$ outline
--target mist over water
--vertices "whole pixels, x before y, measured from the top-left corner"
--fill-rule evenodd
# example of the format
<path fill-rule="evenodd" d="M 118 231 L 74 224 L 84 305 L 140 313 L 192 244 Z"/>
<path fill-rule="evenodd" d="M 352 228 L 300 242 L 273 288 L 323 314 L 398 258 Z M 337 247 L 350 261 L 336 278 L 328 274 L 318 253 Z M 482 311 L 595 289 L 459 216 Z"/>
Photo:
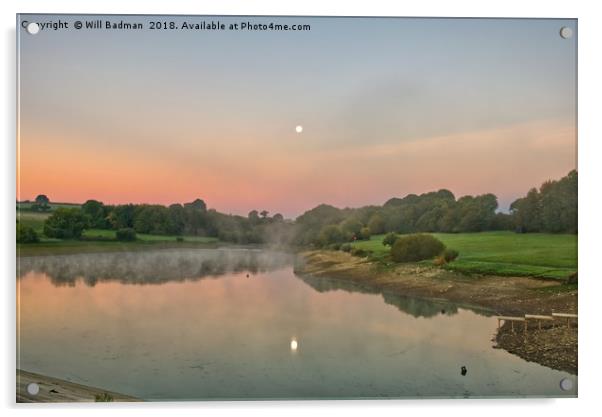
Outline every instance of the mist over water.
<path fill-rule="evenodd" d="M 93 286 L 100 281 L 117 281 L 124 284 L 157 284 L 173 281 L 197 280 L 208 277 L 216 277 L 229 273 L 247 271 L 253 274 L 279 269 L 292 264 L 295 255 L 256 249 L 174 249 L 137 252 L 94 254 L 82 254 L 58 256 L 25 257 L 19 259 L 17 270 L 19 279 L 30 273 L 42 273 L 48 276 L 54 285 L 75 285 L 79 279 L 87 285 Z"/>
<path fill-rule="evenodd" d="M 18 284 L 18 368 L 152 400 L 177 400 L 251 398 L 445 397 L 574 395 L 559 391 L 558 384 L 562 377 L 577 378 L 527 361 L 491 347 L 497 321 L 481 311 L 473 311 L 451 303 L 385 294 L 341 280 L 294 275 L 295 256 L 286 253 L 243 249 L 186 249 L 123 253 L 112 253 L 20 258 Z M 469 370 L 465 376 L 459 372 L 463 365 Z"/>

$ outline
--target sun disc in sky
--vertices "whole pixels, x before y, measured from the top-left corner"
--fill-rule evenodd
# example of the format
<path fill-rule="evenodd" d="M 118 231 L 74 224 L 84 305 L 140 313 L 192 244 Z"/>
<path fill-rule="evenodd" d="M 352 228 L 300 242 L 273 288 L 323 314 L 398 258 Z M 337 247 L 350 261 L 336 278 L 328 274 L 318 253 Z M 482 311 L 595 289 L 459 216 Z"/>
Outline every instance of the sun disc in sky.
<path fill-rule="evenodd" d="M 302 133 L 303 129 L 303 126 L 299 125 L 297 125 L 295 129 L 296 133 Z"/>

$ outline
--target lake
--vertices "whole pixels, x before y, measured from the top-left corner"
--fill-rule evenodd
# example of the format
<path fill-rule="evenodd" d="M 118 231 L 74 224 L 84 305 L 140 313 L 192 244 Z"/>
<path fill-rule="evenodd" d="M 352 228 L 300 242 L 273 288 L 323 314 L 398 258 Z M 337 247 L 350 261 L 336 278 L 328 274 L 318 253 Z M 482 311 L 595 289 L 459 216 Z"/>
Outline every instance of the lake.
<path fill-rule="evenodd" d="M 18 258 L 17 306 L 18 368 L 151 400 L 330 398 L 576 396 L 576 376 L 524 361 L 492 345 L 497 323 L 493 315 L 449 303 L 383 294 L 339 280 L 298 276 L 293 273 L 295 258 L 290 254 L 248 249 L 181 249 L 138 252 L 29 257 Z M 573 379 L 575 390 L 564 392 L 558 388 L 561 378 Z"/>

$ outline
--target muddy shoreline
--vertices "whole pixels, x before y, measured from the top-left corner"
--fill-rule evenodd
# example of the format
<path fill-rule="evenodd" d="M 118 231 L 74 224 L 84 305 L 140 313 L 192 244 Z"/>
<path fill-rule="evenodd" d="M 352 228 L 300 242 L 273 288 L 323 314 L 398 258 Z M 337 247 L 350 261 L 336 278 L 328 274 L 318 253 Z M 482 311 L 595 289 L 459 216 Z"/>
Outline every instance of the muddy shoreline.
<path fill-rule="evenodd" d="M 577 289 L 566 286 L 555 280 L 520 277 L 506 277 L 475 275 L 465 275 L 435 267 L 413 264 L 402 264 L 394 266 L 387 266 L 339 251 L 309 251 L 301 254 L 300 259 L 295 268 L 296 273 L 347 280 L 385 292 L 408 296 L 435 299 L 441 299 L 461 304 L 483 308 L 493 312 L 497 315 L 522 316 L 526 314 L 577 313 Z M 560 322 L 554 327 L 545 325 L 541 330 L 536 326 L 526 332 L 517 330 L 513 332 L 509 324 L 504 324 L 498 332 L 494 340 L 497 348 L 502 348 L 528 361 L 532 361 L 551 368 L 577 374 L 577 329 L 575 325 L 570 328 Z"/>

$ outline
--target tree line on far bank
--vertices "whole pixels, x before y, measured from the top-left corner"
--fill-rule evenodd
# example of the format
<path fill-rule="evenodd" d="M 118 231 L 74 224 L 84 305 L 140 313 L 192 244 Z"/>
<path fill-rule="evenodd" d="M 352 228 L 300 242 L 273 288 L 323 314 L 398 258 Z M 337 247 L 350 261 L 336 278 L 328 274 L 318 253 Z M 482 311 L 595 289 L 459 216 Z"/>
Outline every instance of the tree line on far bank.
<path fill-rule="evenodd" d="M 533 188 L 525 196 L 513 202 L 508 213 L 496 212 L 498 207 L 497 197 L 492 194 L 456 198 L 449 190 L 440 190 L 419 195 L 411 194 L 401 198 L 392 198 L 383 205 L 341 209 L 322 203 L 293 220 L 285 220 L 281 214 L 270 215 L 268 211 L 253 210 L 246 216 L 226 214 L 208 208 L 201 198 L 187 204 L 173 204 L 169 206 L 145 204 L 106 205 L 97 200 L 88 200 L 79 208 L 57 208 L 44 223 L 44 236 L 66 239 L 79 239 L 85 229 L 104 229 L 118 231 L 123 240 L 135 240 L 135 233 L 183 236 L 200 236 L 215 237 L 222 241 L 241 244 L 256 243 L 296 246 L 325 246 L 369 238 L 373 234 L 437 232 L 452 233 L 497 230 L 511 230 L 522 232 L 577 233 L 577 171 L 572 171 L 559 180 L 545 182 L 539 189 Z M 23 242 L 33 239 L 34 232 L 23 225 L 18 225 L 17 240 Z M 44 195 L 36 207 L 47 211 L 49 203 Z"/>

